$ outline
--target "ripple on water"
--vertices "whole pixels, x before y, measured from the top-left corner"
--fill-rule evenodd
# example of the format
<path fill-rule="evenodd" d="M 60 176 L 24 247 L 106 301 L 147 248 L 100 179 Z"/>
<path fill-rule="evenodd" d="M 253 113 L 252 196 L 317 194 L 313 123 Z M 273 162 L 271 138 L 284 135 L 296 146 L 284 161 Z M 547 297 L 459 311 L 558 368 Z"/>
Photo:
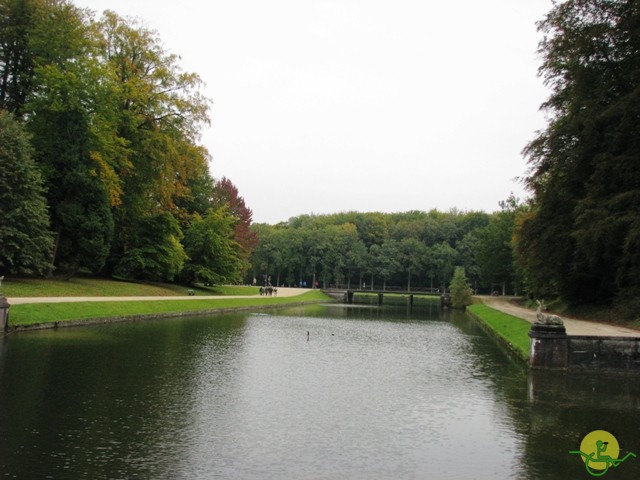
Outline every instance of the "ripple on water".
<path fill-rule="evenodd" d="M 596 379 L 564 375 L 527 376 L 512 365 L 482 332 L 464 319 L 424 320 L 428 315 L 403 309 L 391 314 L 377 308 L 316 307 L 278 311 L 262 316 L 245 314 L 88 328 L 86 336 L 62 331 L 10 337 L 0 356 L 0 470 L 9 478 L 109 478 L 376 479 L 417 478 L 458 479 L 485 478 L 554 478 L 554 466 L 560 465 L 566 479 L 585 473 L 567 455 L 591 418 L 606 419 L 609 427 L 633 439 L 639 419 L 638 385 L 632 381 Z M 634 474 L 634 466 L 625 464 L 625 473 Z"/>

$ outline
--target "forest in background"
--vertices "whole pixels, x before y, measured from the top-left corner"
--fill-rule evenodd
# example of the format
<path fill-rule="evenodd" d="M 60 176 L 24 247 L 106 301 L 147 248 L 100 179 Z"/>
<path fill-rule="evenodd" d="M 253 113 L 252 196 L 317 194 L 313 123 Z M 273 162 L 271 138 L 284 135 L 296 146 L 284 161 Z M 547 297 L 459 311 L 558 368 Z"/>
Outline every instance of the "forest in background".
<path fill-rule="evenodd" d="M 253 228 L 260 240 L 252 256 L 253 274 L 260 285 L 269 280 L 275 285 L 328 287 L 334 285 L 370 289 L 402 288 L 406 290 L 420 288 L 447 289 L 457 266 L 464 267 L 467 278 L 475 289 L 489 293 L 496 289 L 502 294 L 521 292 L 522 283 L 513 258 L 512 237 L 517 213 L 521 207 L 513 196 L 501 204 L 501 211 L 491 214 L 480 212 L 464 212 L 416 211 L 390 214 L 349 212 L 329 215 L 303 215 L 277 225 L 255 224 Z"/>
<path fill-rule="evenodd" d="M 201 81 L 197 74 L 181 71 L 178 57 L 164 50 L 158 35 L 134 20 L 106 11 L 100 18 L 66 0 L 0 0 L 0 274 L 25 275 L 75 274 L 86 270 L 104 276 L 185 282 L 225 283 L 271 276 L 273 283 L 355 283 L 446 287 L 456 266 L 463 266 L 475 288 L 549 298 L 559 297 L 569 303 L 614 306 L 623 318 L 640 318 L 640 3 L 634 0 L 569 0 L 557 2 L 537 26 L 543 37 L 539 45 L 540 75 L 552 93 L 541 107 L 547 114 L 547 126 L 523 149 L 530 168 L 522 177 L 532 196 L 523 203 L 507 198 L 496 213 L 419 211 L 393 214 L 349 212 L 331 215 L 303 215 L 277 225 L 252 225 L 252 213 L 231 181 L 211 177 L 209 152 L 199 143 L 199 131 L 209 123 L 210 101 L 200 93 Z"/>

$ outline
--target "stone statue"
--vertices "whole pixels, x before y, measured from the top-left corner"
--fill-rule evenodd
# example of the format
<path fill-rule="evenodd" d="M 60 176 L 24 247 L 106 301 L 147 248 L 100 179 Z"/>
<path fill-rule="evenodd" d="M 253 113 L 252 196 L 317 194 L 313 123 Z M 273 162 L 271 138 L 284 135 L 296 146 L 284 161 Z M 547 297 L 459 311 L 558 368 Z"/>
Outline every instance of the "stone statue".
<path fill-rule="evenodd" d="M 545 304 L 544 306 L 544 301 L 536 300 L 538 304 L 538 307 L 536 311 L 536 315 L 537 319 L 536 323 L 543 325 L 557 325 L 561 326 L 564 325 L 562 319 L 558 316 L 553 314 L 549 314 L 543 313 L 542 309 L 546 309 Z"/>

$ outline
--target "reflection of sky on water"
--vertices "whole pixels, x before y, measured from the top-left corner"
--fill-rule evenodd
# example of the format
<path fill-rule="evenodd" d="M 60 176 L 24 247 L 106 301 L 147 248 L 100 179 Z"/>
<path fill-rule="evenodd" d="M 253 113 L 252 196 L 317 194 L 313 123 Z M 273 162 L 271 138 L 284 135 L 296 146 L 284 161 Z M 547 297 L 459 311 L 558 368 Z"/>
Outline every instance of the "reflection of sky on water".
<path fill-rule="evenodd" d="M 320 318 L 291 315 L 250 318 L 234 360 L 233 380 L 217 391 L 233 390 L 234 402 L 216 407 L 214 392 L 201 397 L 209 399 L 193 412 L 200 432 L 217 432 L 205 441 L 191 441 L 192 451 L 182 473 L 186 476 L 198 473 L 192 469 L 198 458 L 215 457 L 227 474 L 233 472 L 243 478 L 261 477 L 266 464 L 274 476 L 283 478 L 384 478 L 473 478 L 478 465 L 496 479 L 514 470 L 521 439 L 514 434 L 512 424 L 501 415 L 489 379 L 476 373 L 472 363 L 456 358 L 456 352 L 472 353 L 470 343 L 456 328 L 446 322 L 373 322 L 366 320 L 341 321 L 330 315 L 336 308 L 330 308 Z M 209 365 L 211 350 L 204 350 L 200 365 Z M 209 369 L 203 369 L 203 376 L 210 377 Z M 311 331 L 310 340 L 306 340 L 306 331 Z M 347 318 L 350 307 L 343 312 Z M 462 450 L 465 460 L 460 462 Z"/>
<path fill-rule="evenodd" d="M 36 473 L 106 478 L 140 476 L 151 478 L 313 478 L 584 478 L 583 464 L 567 452 L 576 449 L 586 433 L 597 428 L 612 431 L 623 448 L 639 453 L 640 397 L 635 379 L 624 376 L 529 372 L 509 358 L 469 319 L 457 312 L 441 313 L 437 303 L 413 308 L 326 305 L 270 310 L 267 315 L 245 314 L 70 329 L 14 336 L 1 342 L 0 357 L 0 470 L 23 477 Z M 619 467 L 618 478 L 639 478 L 637 460 Z"/>

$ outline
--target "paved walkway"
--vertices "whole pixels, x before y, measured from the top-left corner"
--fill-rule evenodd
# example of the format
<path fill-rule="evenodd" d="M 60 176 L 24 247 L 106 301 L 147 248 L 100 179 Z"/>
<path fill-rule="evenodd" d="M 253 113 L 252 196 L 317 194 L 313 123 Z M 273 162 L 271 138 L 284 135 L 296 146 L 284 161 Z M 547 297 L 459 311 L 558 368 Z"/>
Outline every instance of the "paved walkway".
<path fill-rule="evenodd" d="M 640 330 L 633 329 L 609 324 L 563 317 L 563 319 L 567 334 L 572 335 L 607 336 L 632 337 L 640 337 Z M 528 321 L 532 323 L 536 321 L 536 311 L 519 306 L 510 301 L 510 297 L 479 296 L 486 305 L 503 312 Z"/>
<path fill-rule="evenodd" d="M 94 296 L 88 297 L 12 297 L 8 299 L 9 305 L 41 303 L 56 303 L 79 302 L 113 302 L 136 301 L 157 301 L 180 300 L 213 300 L 224 299 L 247 298 L 260 298 L 259 294 L 257 295 L 241 296 L 237 295 L 233 296 L 207 296 L 203 295 L 183 296 L 145 296 L 107 297 Z M 302 288 L 294 288 L 278 287 L 277 297 L 292 297 L 304 294 L 311 290 Z M 275 296 L 270 298 L 277 298 Z"/>

